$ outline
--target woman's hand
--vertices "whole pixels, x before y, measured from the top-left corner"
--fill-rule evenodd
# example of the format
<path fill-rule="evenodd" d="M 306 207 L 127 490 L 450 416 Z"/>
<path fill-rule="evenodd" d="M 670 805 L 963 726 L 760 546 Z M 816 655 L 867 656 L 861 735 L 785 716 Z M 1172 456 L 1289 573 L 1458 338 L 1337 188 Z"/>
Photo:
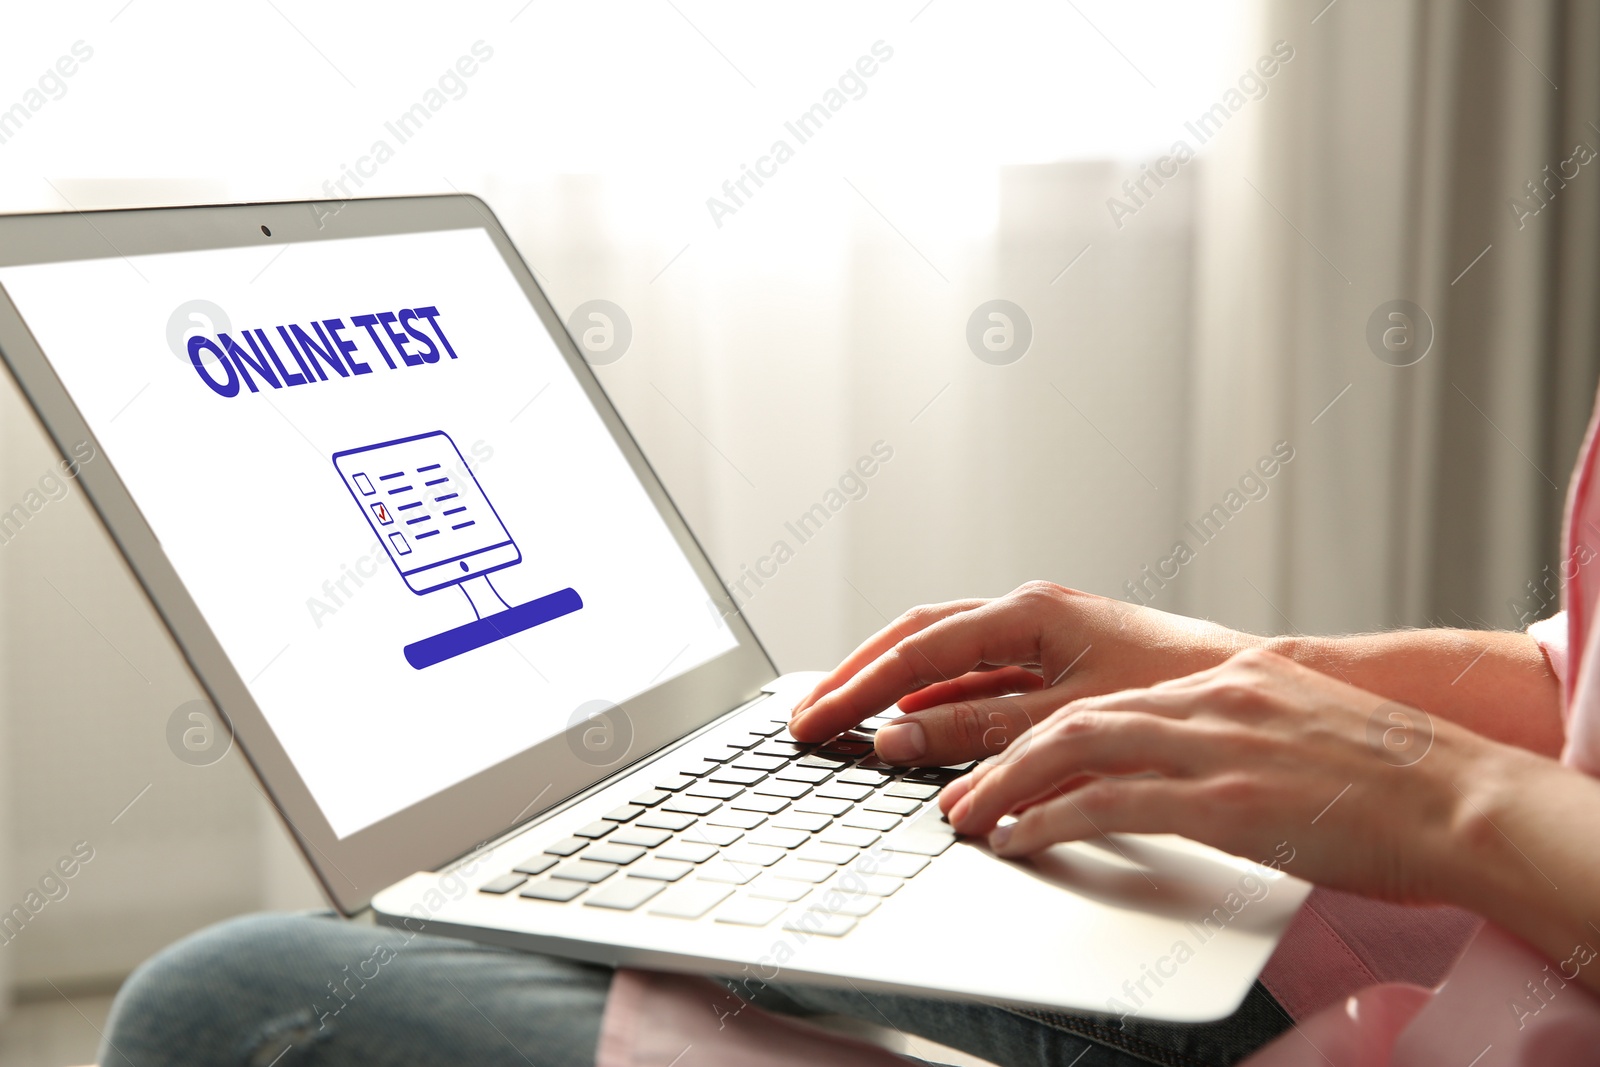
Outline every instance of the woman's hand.
<path fill-rule="evenodd" d="M 796 737 L 820 741 L 852 727 L 896 702 L 910 719 L 877 732 L 877 754 L 888 763 L 949 765 L 998 753 L 1037 722 L 1076 698 L 1156 683 L 1219 664 L 1238 649 L 1263 645 L 1263 639 L 1207 623 L 1084 593 L 1045 582 L 1029 582 L 1006 596 L 914 608 L 864 643 L 796 707 L 790 728 Z"/>
<path fill-rule="evenodd" d="M 1074 701 L 1034 727 L 1002 756 L 947 787 L 940 802 L 953 826 L 964 835 L 986 835 L 1000 856 L 1026 856 L 1051 844 L 1114 832 L 1175 833 L 1253 860 L 1275 855 L 1285 841 L 1293 851 L 1293 873 L 1317 883 L 1394 901 L 1419 902 L 1459 899 L 1462 880 L 1483 875 L 1463 868 L 1463 833 L 1481 822 L 1469 794 L 1485 776 L 1501 781 L 1511 764 L 1537 763 L 1564 774 L 1555 764 L 1490 741 L 1264 651 L 1252 650 L 1234 656 L 1221 666 L 1151 687 Z M 1000 819 L 1013 813 L 1017 821 L 996 827 Z"/>

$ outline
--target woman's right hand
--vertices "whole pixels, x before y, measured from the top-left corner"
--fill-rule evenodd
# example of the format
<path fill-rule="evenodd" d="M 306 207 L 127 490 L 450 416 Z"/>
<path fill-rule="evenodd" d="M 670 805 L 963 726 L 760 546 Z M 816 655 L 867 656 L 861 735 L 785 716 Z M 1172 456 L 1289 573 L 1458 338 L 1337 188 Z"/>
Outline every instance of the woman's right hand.
<path fill-rule="evenodd" d="M 1237 651 L 1266 644 L 1264 639 L 1211 624 L 1035 580 L 1000 598 L 968 600 L 913 608 L 861 645 L 794 709 L 789 730 L 798 738 L 819 741 L 849 729 L 897 702 L 907 718 L 877 731 L 877 754 L 894 764 L 947 765 L 996 754 L 1049 714 L 1074 699 L 1146 686 L 1218 665 Z"/>

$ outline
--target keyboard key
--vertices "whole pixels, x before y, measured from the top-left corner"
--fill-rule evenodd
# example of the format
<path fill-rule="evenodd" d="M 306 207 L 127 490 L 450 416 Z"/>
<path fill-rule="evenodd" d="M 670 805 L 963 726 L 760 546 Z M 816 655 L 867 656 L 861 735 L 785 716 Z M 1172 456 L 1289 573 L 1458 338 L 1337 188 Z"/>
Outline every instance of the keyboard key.
<path fill-rule="evenodd" d="M 720 763 L 731 760 L 744 754 L 743 749 L 727 744 L 715 744 L 703 749 L 696 750 L 703 759 Z"/>
<path fill-rule="evenodd" d="M 717 739 L 719 743 L 744 750 L 751 748 L 765 740 L 765 735 L 756 734 L 742 731 L 736 734 L 731 734 Z"/>
<path fill-rule="evenodd" d="M 636 826 L 624 828 L 607 839 L 610 845 L 628 845 L 646 848 L 653 848 L 670 839 L 671 834 L 668 830 Z"/>
<path fill-rule="evenodd" d="M 869 914 L 877 908 L 881 902 L 880 898 L 852 895 L 841 900 L 831 901 L 827 898 L 836 894 L 829 894 L 812 904 L 812 909 L 833 914 L 858 918 Z"/>
<path fill-rule="evenodd" d="M 742 864 L 751 864 L 762 867 L 772 866 L 787 854 L 783 848 L 767 847 L 749 843 L 748 840 L 723 850 L 723 858 L 731 863 Z"/>
<path fill-rule="evenodd" d="M 527 880 L 527 876 L 519 873 L 508 873 L 492 880 L 480 887 L 479 891 L 487 894 L 503 895 L 523 885 Z"/>
<path fill-rule="evenodd" d="M 695 869 L 693 864 L 655 857 L 650 857 L 629 868 L 627 873 L 630 878 L 645 879 L 661 882 L 676 882 Z"/>
<path fill-rule="evenodd" d="M 744 788 L 738 785 L 706 781 L 687 788 L 682 795 L 687 796 L 708 797 L 720 800 L 727 800 L 740 795 L 744 792 Z"/>
<path fill-rule="evenodd" d="M 794 802 L 794 810 L 802 812 L 819 813 L 832 817 L 839 817 L 853 810 L 854 805 L 848 800 L 818 797 L 813 795 Z"/>
<path fill-rule="evenodd" d="M 697 760 L 681 766 L 677 769 L 677 775 L 698 778 L 706 776 L 717 770 L 720 764 L 705 760 Z"/>
<path fill-rule="evenodd" d="M 860 857 L 860 851 L 850 846 L 812 842 L 792 853 L 799 859 L 842 866 Z"/>
<path fill-rule="evenodd" d="M 854 870 L 850 870 L 860 882 L 858 886 L 854 880 L 850 883 L 858 894 L 864 894 L 881 898 L 891 896 L 901 888 L 905 883 L 902 879 L 875 874 L 866 875 Z"/>
<path fill-rule="evenodd" d="M 880 860 L 875 870 L 876 874 L 904 879 L 912 877 L 928 866 L 929 860 L 925 857 L 907 854 L 894 853 L 885 859 Z"/>
<path fill-rule="evenodd" d="M 594 863 L 583 860 L 574 860 L 554 870 L 550 878 L 593 883 L 602 881 L 614 874 L 616 869 L 614 865 L 603 863 Z"/>
<path fill-rule="evenodd" d="M 659 810 L 669 812 L 676 812 L 702 816 L 715 811 L 721 806 L 719 801 L 709 798 L 680 795 L 664 803 Z"/>
<path fill-rule="evenodd" d="M 627 823 L 648 809 L 640 805 L 627 804 L 614 809 L 602 816 L 602 820 L 620 823 Z"/>
<path fill-rule="evenodd" d="M 696 864 L 702 863 L 716 855 L 718 851 L 718 846 L 706 843 L 699 843 L 680 839 L 660 849 L 655 855 L 660 859 Z"/>
<path fill-rule="evenodd" d="M 812 891 L 811 885 L 805 882 L 768 878 L 762 878 L 747 890 L 747 895 L 751 897 L 791 902 L 798 901 Z"/>
<path fill-rule="evenodd" d="M 653 807 L 666 799 L 670 795 L 669 791 L 657 788 L 649 790 L 633 798 L 629 803 L 644 807 Z"/>
<path fill-rule="evenodd" d="M 839 820 L 843 826 L 870 829 L 885 832 L 893 829 L 902 821 L 896 816 L 888 813 L 867 811 L 856 811 Z"/>
<path fill-rule="evenodd" d="M 849 765 L 854 763 L 854 757 L 837 754 L 828 754 L 818 751 L 800 758 L 796 762 L 797 766 L 835 770 L 841 769 L 841 765 Z"/>
<path fill-rule="evenodd" d="M 947 768 L 917 768 L 907 772 L 904 776 L 904 781 L 917 783 L 930 784 L 941 787 L 963 775 L 964 771 Z"/>
<path fill-rule="evenodd" d="M 797 916 L 792 916 L 784 922 L 783 929 L 792 932 L 822 935 L 832 937 L 840 937 L 850 932 L 855 926 L 857 921 L 853 918 L 821 912 L 810 909 Z"/>
<path fill-rule="evenodd" d="M 852 760 L 866 755 L 873 750 L 872 743 L 865 740 L 860 741 L 835 741 L 827 743 L 817 750 L 819 755 L 837 755 Z"/>
<path fill-rule="evenodd" d="M 646 854 L 645 848 L 607 843 L 591 847 L 583 854 L 586 862 L 606 863 L 621 866 L 631 864 Z"/>
<path fill-rule="evenodd" d="M 720 847 L 725 847 L 744 836 L 738 828 L 708 824 L 703 824 L 681 835 L 680 840 L 695 843 L 707 843 Z"/>
<path fill-rule="evenodd" d="M 797 799 L 809 792 L 811 787 L 806 783 L 802 782 L 771 779 L 754 787 L 752 791 L 756 794 L 778 796 L 791 800 Z"/>
<path fill-rule="evenodd" d="M 762 781 L 767 776 L 763 771 L 751 769 L 743 769 L 735 767 L 724 767 L 708 776 L 711 782 L 722 783 L 729 783 L 742 786 L 750 786 Z"/>
<path fill-rule="evenodd" d="M 782 863 L 774 866 L 771 871 L 776 877 L 812 883 L 819 883 L 829 879 L 838 869 L 832 865 L 796 859 L 791 856 L 784 859 Z"/>
<path fill-rule="evenodd" d="M 542 874 L 559 861 L 552 855 L 536 855 L 530 857 L 514 867 L 512 871 L 531 876 Z"/>
<path fill-rule="evenodd" d="M 861 848 L 869 847 L 880 838 L 880 834 L 870 830 L 852 827 L 836 826 L 819 835 L 817 839 L 824 843 L 845 845 Z"/>
<path fill-rule="evenodd" d="M 785 905 L 780 902 L 747 898 L 741 898 L 724 904 L 718 911 L 715 917 L 715 922 L 755 927 L 765 926 L 785 911 Z"/>
<path fill-rule="evenodd" d="M 711 861 L 698 868 L 698 875 L 700 880 L 738 885 L 743 885 L 754 879 L 761 871 L 760 867 L 735 865 L 719 858 Z"/>
<path fill-rule="evenodd" d="M 572 855 L 586 847 L 589 842 L 581 838 L 569 837 L 551 844 L 544 851 L 548 854 L 565 857 Z"/>
<path fill-rule="evenodd" d="M 729 802 L 729 807 L 735 810 L 760 812 L 766 814 L 774 814 L 789 806 L 789 802 L 783 797 L 749 793 Z"/>
<path fill-rule="evenodd" d="M 865 785 L 858 785 L 835 781 L 818 787 L 815 792 L 815 796 L 842 799 L 857 802 L 864 800 L 873 795 L 872 787 Z"/>
<path fill-rule="evenodd" d="M 818 784 L 830 778 L 832 773 L 831 766 L 825 768 L 801 766 L 797 765 L 783 768 L 774 773 L 774 777 L 781 780 L 801 782 L 811 784 Z"/>
<path fill-rule="evenodd" d="M 691 776 L 679 774 L 675 774 L 670 777 L 661 780 L 655 783 L 654 792 L 676 792 L 693 783 L 697 779 Z"/>
<path fill-rule="evenodd" d="M 783 767 L 786 760 L 780 757 L 773 756 L 751 755 L 746 754 L 733 761 L 734 768 L 753 769 L 769 773 Z"/>
<path fill-rule="evenodd" d="M 788 760 L 807 754 L 813 746 L 793 742 L 775 741 L 768 741 L 754 749 L 755 754 L 760 755 L 777 757 Z"/>
<path fill-rule="evenodd" d="M 892 853 L 909 853 L 913 856 L 941 856 L 951 845 L 955 845 L 955 833 L 933 833 L 914 828 L 892 834 L 883 841 L 883 847 Z"/>
<path fill-rule="evenodd" d="M 584 901 L 585 906 L 600 907 L 626 911 L 631 911 L 655 897 L 666 887 L 660 883 L 630 878 L 612 884 L 587 897 Z"/>
<path fill-rule="evenodd" d="M 707 818 L 707 823 L 715 826 L 736 827 L 742 830 L 750 830 L 760 825 L 766 821 L 766 817 L 758 812 L 743 810 L 723 810 Z"/>
<path fill-rule="evenodd" d="M 696 820 L 692 817 L 682 813 L 662 811 L 658 809 L 637 820 L 634 826 L 669 830 L 674 831 L 681 831 L 694 824 Z"/>
<path fill-rule="evenodd" d="M 775 720 L 769 723 L 759 721 L 749 722 L 741 724 L 751 732 L 767 737 L 771 737 L 786 728 L 787 722 Z"/>
<path fill-rule="evenodd" d="M 815 833 L 829 826 L 832 820 L 826 814 L 798 811 L 792 809 L 773 817 L 769 822 L 772 827 L 803 830 L 809 833 Z"/>
<path fill-rule="evenodd" d="M 938 786 L 909 782 L 898 782 L 883 790 L 884 794 L 888 796 L 909 798 L 919 800 L 927 800 L 937 795 L 939 791 Z"/>
<path fill-rule="evenodd" d="M 595 839 L 602 838 L 617 828 L 614 824 L 603 821 L 597 821 L 573 831 L 575 836 L 584 838 Z"/>
<path fill-rule="evenodd" d="M 649 910 L 649 914 L 687 919 L 698 919 L 732 894 L 734 890 L 730 887 L 709 883 L 695 882 L 672 888 L 654 903 Z"/>
<path fill-rule="evenodd" d="M 749 835 L 747 841 L 752 844 L 787 849 L 793 849 L 807 842 L 811 836 L 806 832 L 801 830 L 768 826 Z"/>
<path fill-rule="evenodd" d="M 521 891 L 519 896 L 523 898 L 559 902 L 571 901 L 587 889 L 587 884 L 574 881 L 557 881 L 550 879 L 543 879 L 530 885 Z"/>
<path fill-rule="evenodd" d="M 867 811 L 886 812 L 902 816 L 910 815 L 920 809 L 922 802 L 893 796 L 877 796 L 862 803 L 862 808 Z"/>
<path fill-rule="evenodd" d="M 837 782 L 877 787 L 892 780 L 891 776 L 886 772 L 873 770 L 868 770 L 857 767 L 840 772 L 836 778 Z"/>

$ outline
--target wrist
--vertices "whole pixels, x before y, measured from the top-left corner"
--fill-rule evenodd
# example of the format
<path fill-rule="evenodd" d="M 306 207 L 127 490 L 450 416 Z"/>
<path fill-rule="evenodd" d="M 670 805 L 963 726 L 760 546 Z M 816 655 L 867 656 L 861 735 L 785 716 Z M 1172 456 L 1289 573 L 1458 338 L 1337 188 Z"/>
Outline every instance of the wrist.
<path fill-rule="evenodd" d="M 1553 888 L 1525 848 L 1538 853 L 1542 834 L 1525 832 L 1525 798 L 1536 785 L 1526 779 L 1523 753 L 1473 739 L 1484 750 L 1465 760 L 1451 760 L 1448 753 L 1431 768 L 1440 809 L 1447 813 L 1429 869 L 1425 895 L 1431 900 L 1464 908 L 1513 929 L 1525 925 L 1526 918 L 1550 909 L 1543 890 Z"/>

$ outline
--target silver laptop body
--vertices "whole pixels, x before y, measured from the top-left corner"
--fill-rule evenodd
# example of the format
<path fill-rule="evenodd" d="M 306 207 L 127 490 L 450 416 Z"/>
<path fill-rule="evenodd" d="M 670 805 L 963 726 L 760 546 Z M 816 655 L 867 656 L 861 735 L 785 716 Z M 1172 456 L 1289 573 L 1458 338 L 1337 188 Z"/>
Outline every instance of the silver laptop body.
<path fill-rule="evenodd" d="M 1119 837 L 1055 848 L 1028 863 L 1006 862 L 952 835 L 937 813 L 936 790 L 966 768 L 892 769 L 870 754 L 876 719 L 824 746 L 801 745 L 785 732 L 788 710 L 817 676 L 777 672 L 617 414 L 589 362 L 620 326 L 598 301 L 571 334 L 485 204 L 459 196 L 0 217 L 0 353 L 235 737 L 334 907 L 416 932 L 457 936 L 610 964 L 731 976 L 750 983 L 793 980 L 1192 1022 L 1227 1016 L 1241 1001 L 1308 891 L 1274 856 L 1249 863 L 1175 837 Z"/>

